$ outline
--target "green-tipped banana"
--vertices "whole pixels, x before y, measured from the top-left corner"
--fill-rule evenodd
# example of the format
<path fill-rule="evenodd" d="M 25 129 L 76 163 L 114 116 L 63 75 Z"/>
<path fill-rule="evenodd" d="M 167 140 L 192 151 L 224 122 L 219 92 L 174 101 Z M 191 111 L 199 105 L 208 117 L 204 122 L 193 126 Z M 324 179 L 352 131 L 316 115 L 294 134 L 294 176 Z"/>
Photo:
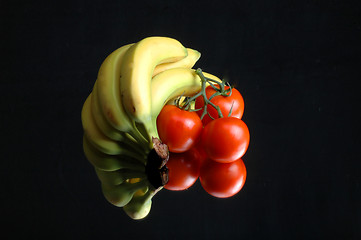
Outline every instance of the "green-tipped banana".
<path fill-rule="evenodd" d="M 85 137 L 89 140 L 90 143 L 94 146 L 100 151 L 109 154 L 114 155 L 118 154 L 122 151 L 121 148 L 117 142 L 107 137 L 100 131 L 93 118 L 91 110 L 91 102 L 92 94 L 90 94 L 86 100 L 83 106 L 82 111 L 82 123 Z"/>
<path fill-rule="evenodd" d="M 141 196 L 136 196 L 126 205 L 123 208 L 127 215 L 133 219 L 137 220 L 145 218 L 149 213 L 151 209 L 152 202 L 152 198 L 155 194 L 157 192 L 153 190 L 149 190 L 148 192 Z"/>
<path fill-rule="evenodd" d="M 96 124 L 103 133 L 105 135 L 111 139 L 116 141 L 125 143 L 138 152 L 148 152 L 148 142 L 147 144 L 144 138 L 140 139 L 140 142 L 136 141 L 133 136 L 132 136 L 127 132 L 122 132 L 116 129 L 109 123 L 105 117 L 103 110 L 100 105 L 98 94 L 97 81 L 96 81 L 93 89 L 92 96 L 91 104 L 92 110 L 92 115 Z"/>
<path fill-rule="evenodd" d="M 93 88 L 92 94 L 91 105 L 92 111 L 92 115 L 96 124 L 103 133 L 105 135 L 111 139 L 117 141 L 125 141 L 125 138 L 122 132 L 113 127 L 107 120 L 99 103 L 98 94 L 98 89 L 97 85 L 98 81 L 96 81 Z"/>
<path fill-rule="evenodd" d="M 201 53 L 196 50 L 189 48 L 187 48 L 187 53 L 188 53 L 187 57 L 175 62 L 165 63 L 156 66 L 156 67 L 153 72 L 153 77 L 158 74 L 166 70 L 174 68 L 187 68 L 191 69 L 199 59 L 201 57 Z"/>
<path fill-rule="evenodd" d="M 113 186 L 104 184 L 102 184 L 102 190 L 105 197 L 110 203 L 118 207 L 122 207 L 129 203 L 137 191 L 146 189 L 150 186 L 148 181 L 144 179 L 140 181 L 135 183 L 128 182 L 124 182 L 121 184 Z"/>
<path fill-rule="evenodd" d="M 131 150 L 133 149 L 124 143 L 115 141 L 105 136 L 100 130 L 96 124 L 92 115 L 91 108 L 91 102 L 92 94 L 90 94 L 86 100 L 83 106 L 82 111 L 82 123 L 85 137 L 87 138 L 92 145 L 100 151 L 107 154 L 112 155 L 123 155 L 136 158 L 143 158 L 142 152 L 135 152 Z"/>
<path fill-rule="evenodd" d="M 121 169 L 131 169 L 136 171 L 140 171 L 144 172 L 145 168 L 145 163 L 146 159 L 145 157 L 136 159 L 125 156 L 119 155 L 109 155 L 101 152 L 92 145 L 86 137 L 83 137 L 83 147 L 84 153 L 89 162 L 95 167 L 102 170 L 107 171 L 115 171 Z"/>
<path fill-rule="evenodd" d="M 144 39 L 133 45 L 128 49 L 124 56 L 120 72 L 121 78 L 121 82 L 120 86 L 123 106 L 130 117 L 135 121 L 143 125 L 148 133 L 149 138 L 158 136 L 157 131 L 152 124 L 151 119 L 151 81 L 155 67 L 160 64 L 164 63 L 177 61 L 186 57 L 188 53 L 186 48 L 178 41 L 172 38 L 160 37 L 150 37 Z"/>

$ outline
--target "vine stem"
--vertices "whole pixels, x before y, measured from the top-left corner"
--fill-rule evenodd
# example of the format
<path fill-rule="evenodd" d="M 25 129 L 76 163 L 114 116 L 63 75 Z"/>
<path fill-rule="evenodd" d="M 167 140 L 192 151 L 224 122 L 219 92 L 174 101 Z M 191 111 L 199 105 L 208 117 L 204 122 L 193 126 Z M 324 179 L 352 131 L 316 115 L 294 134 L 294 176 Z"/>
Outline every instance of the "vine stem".
<path fill-rule="evenodd" d="M 210 118 L 215 119 L 207 112 L 208 105 L 211 105 L 217 111 L 218 115 L 219 118 L 223 118 L 223 115 L 221 111 L 219 106 L 217 106 L 212 102 L 210 101 L 215 97 L 221 95 L 226 97 L 231 96 L 232 92 L 232 88 L 229 84 L 229 83 L 223 80 L 219 81 L 205 77 L 201 69 L 199 68 L 194 72 L 200 77 L 201 81 L 201 90 L 196 94 L 190 97 L 187 97 L 181 104 L 180 100 L 183 96 L 183 95 L 176 99 L 175 102 L 176 106 L 183 110 L 190 111 L 190 106 L 191 102 L 195 101 L 198 97 L 202 97 L 204 101 L 203 111 L 201 116 L 201 120 L 207 113 Z M 206 89 L 208 83 L 215 91 L 215 92 L 212 96 L 208 98 L 206 94 Z M 201 109 L 196 109 L 192 111 L 197 111 Z M 226 89 L 225 90 L 226 86 L 230 87 Z"/>
<path fill-rule="evenodd" d="M 208 113 L 207 109 L 208 105 L 210 105 L 216 109 L 219 117 L 222 118 L 223 116 L 222 112 L 221 112 L 220 108 L 213 103 L 212 104 L 211 99 L 217 95 L 220 95 L 220 92 L 224 92 L 224 82 L 220 82 L 216 80 L 208 78 L 205 77 L 201 69 L 199 67 L 196 71 L 196 74 L 200 77 L 201 81 L 201 91 L 192 97 L 188 99 L 186 105 L 193 101 L 200 96 L 202 96 L 204 101 L 204 105 L 203 112 L 201 116 L 201 120 L 207 114 L 212 118 Z M 216 90 L 216 93 L 212 95 L 209 99 L 206 95 L 206 85 L 207 83 L 211 86 Z M 213 83 L 217 84 L 219 87 L 218 89 Z"/>

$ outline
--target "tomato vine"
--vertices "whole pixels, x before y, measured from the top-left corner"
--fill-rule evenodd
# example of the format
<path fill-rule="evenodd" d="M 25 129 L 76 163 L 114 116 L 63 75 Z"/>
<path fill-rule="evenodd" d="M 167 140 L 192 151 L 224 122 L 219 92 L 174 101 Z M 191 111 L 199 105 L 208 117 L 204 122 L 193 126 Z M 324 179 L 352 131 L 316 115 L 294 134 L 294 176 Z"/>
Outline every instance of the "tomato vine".
<path fill-rule="evenodd" d="M 179 102 L 183 95 L 176 99 L 176 105 L 180 108 L 187 111 L 199 111 L 202 109 L 191 109 L 191 103 L 197 99 L 198 97 L 202 97 L 204 100 L 204 105 L 202 114 L 200 117 L 202 120 L 207 113 L 211 119 L 215 119 L 208 113 L 207 109 L 208 105 L 210 105 L 217 110 L 218 115 L 219 119 L 223 117 L 223 114 L 219 106 L 215 105 L 211 100 L 216 96 L 220 96 L 228 97 L 232 95 L 232 87 L 228 82 L 224 80 L 220 81 L 205 77 L 201 69 L 199 68 L 194 72 L 201 78 L 201 91 L 191 97 L 187 97 L 183 103 Z M 215 91 L 213 95 L 208 98 L 206 92 L 207 85 L 211 86 Z M 232 106 L 228 115 L 229 117 L 232 113 Z M 226 85 L 228 87 L 226 90 Z"/>

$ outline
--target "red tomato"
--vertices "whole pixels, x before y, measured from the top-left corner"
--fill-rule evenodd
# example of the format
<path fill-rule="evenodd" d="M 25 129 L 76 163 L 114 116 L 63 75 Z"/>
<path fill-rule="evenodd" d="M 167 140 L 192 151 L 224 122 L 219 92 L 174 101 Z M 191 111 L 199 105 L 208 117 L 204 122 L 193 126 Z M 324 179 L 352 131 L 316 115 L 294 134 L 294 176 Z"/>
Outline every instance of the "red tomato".
<path fill-rule="evenodd" d="M 206 192 L 215 197 L 222 198 L 227 198 L 232 196 L 238 193 L 242 188 L 246 180 L 246 168 L 242 159 L 239 159 L 233 162 L 229 163 L 219 163 L 208 159 L 202 167 L 200 173 L 200 181 L 202 186 Z"/>
<path fill-rule="evenodd" d="M 244 111 L 244 101 L 242 96 L 236 88 L 232 88 L 232 92 L 231 96 L 226 97 L 221 95 L 215 97 L 211 99 L 211 102 L 217 106 L 219 106 L 224 118 L 227 117 L 232 107 L 231 116 L 241 119 Z M 208 103 L 207 107 L 207 111 L 214 119 L 218 119 L 218 113 L 216 109 Z M 204 105 L 204 100 L 202 96 L 201 96 L 196 99 L 195 104 L 195 109 L 203 109 Z M 211 86 L 206 87 L 206 95 L 208 99 L 216 92 Z M 204 126 L 208 124 L 212 119 L 206 114 L 202 120 Z M 196 112 L 200 117 L 204 111 L 200 110 Z M 224 89 L 230 89 L 227 85 Z"/>
<path fill-rule="evenodd" d="M 168 190 L 179 191 L 187 189 L 193 185 L 199 177 L 200 167 L 200 156 L 198 152 L 195 148 L 193 148 L 187 152 L 181 153 L 170 153 L 170 157 L 167 163 L 168 170 L 168 174 L 169 182 L 163 187 Z"/>
<path fill-rule="evenodd" d="M 192 148 L 199 138 L 203 127 L 201 121 L 199 117 L 195 112 L 191 112 L 183 110 L 173 105 L 165 105 L 161 111 L 157 118 L 157 128 L 159 136 L 162 142 L 168 145 L 169 151 L 173 152 L 178 153 L 184 152 Z"/>
<path fill-rule="evenodd" d="M 218 162 L 224 163 L 228 163 L 236 160 L 242 157 L 245 153 L 249 145 L 250 137 L 249 131 L 247 125 L 241 120 L 237 118 L 231 117 L 226 117 L 222 118 L 219 118 L 212 121 L 204 127 L 201 137 L 201 142 L 209 158 Z"/>

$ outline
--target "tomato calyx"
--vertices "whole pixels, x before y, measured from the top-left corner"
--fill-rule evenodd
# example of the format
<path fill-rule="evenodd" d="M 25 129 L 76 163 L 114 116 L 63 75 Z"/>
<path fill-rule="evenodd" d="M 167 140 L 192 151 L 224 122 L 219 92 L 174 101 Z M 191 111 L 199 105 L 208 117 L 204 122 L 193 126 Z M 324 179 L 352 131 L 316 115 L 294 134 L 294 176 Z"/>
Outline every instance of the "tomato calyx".
<path fill-rule="evenodd" d="M 182 103 L 183 104 L 179 103 L 182 96 L 176 100 L 176 106 L 184 110 L 191 111 L 199 111 L 203 109 L 191 109 L 191 103 L 195 101 L 197 98 L 202 97 L 204 101 L 203 111 L 201 117 L 200 115 L 201 121 L 206 114 L 214 121 L 214 117 L 211 116 L 207 110 L 208 105 L 211 105 L 217 111 L 219 119 L 223 117 L 222 111 L 221 111 L 220 107 L 211 102 L 212 99 L 217 96 L 221 96 L 228 97 L 232 95 L 232 86 L 228 82 L 224 80 L 220 81 L 205 77 L 201 69 L 199 67 L 195 72 L 200 78 L 202 82 L 201 91 L 191 97 L 186 97 Z M 207 98 L 206 91 L 207 85 L 211 86 L 215 91 L 213 95 Z M 227 115 L 231 117 L 233 105 Z"/>
<path fill-rule="evenodd" d="M 155 189 L 158 189 L 162 187 L 168 183 L 168 169 L 166 165 L 169 159 L 169 153 L 168 146 L 160 141 L 158 138 L 153 137 L 152 140 L 153 144 L 153 148 L 149 153 L 147 157 L 147 163 L 145 167 L 145 171 L 147 175 L 149 181 Z"/>

